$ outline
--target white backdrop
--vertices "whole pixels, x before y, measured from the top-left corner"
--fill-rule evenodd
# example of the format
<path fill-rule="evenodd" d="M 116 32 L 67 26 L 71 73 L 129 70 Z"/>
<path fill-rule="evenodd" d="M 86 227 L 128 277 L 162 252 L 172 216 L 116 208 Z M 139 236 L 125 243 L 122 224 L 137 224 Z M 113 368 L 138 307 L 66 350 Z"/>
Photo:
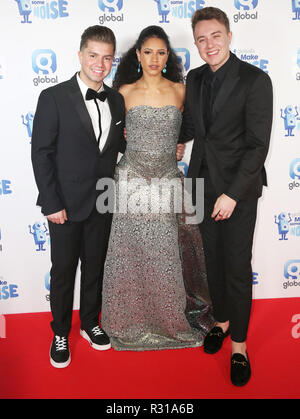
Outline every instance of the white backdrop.
<path fill-rule="evenodd" d="M 117 38 L 117 50 L 112 76 L 122 55 L 135 41 L 140 31 L 151 23 L 161 25 L 169 35 L 173 47 L 184 64 L 186 72 L 203 64 L 193 43 L 190 21 L 193 11 L 204 6 L 214 6 L 222 8 L 229 16 L 233 33 L 232 51 L 240 58 L 260 67 L 271 75 L 274 88 L 274 118 L 271 145 L 266 164 L 269 183 L 260 201 L 253 253 L 253 280 L 254 298 L 300 297 L 300 54 L 300 0 L 77 0 L 2 0 L 0 20 L 0 115 L 1 137 L 0 170 L 0 314 L 49 311 L 49 279 L 50 261 L 49 238 L 46 220 L 35 205 L 37 194 L 30 158 L 32 120 L 40 91 L 53 84 L 70 78 L 79 68 L 77 53 L 81 35 L 86 27 L 97 24 L 103 24 L 112 28 Z M 181 168 L 186 169 L 189 161 L 191 145 L 189 143 Z M 74 307 L 78 307 L 78 277 L 77 282 Z M 110 76 L 105 82 L 112 84 Z"/>

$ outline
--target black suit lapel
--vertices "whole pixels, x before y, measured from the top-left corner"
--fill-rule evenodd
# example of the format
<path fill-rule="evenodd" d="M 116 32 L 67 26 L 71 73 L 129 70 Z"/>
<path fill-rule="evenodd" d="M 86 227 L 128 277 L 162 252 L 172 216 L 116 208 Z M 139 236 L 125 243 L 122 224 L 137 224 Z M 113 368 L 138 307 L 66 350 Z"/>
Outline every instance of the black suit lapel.
<path fill-rule="evenodd" d="M 77 80 L 77 75 L 75 74 L 70 80 L 69 86 L 69 90 L 68 92 L 72 102 L 79 117 L 87 133 L 88 137 L 98 149 L 98 146 L 95 135 L 91 119 L 87 109 L 79 86 Z"/>
<path fill-rule="evenodd" d="M 213 124 L 217 116 L 221 111 L 223 107 L 227 102 L 230 95 L 240 78 L 239 75 L 239 64 L 238 60 L 234 59 L 229 68 L 219 91 L 218 92 L 212 108 L 212 124 Z"/>
<path fill-rule="evenodd" d="M 109 93 L 111 89 L 106 85 L 104 84 L 103 83 L 104 89 L 108 94 L 107 100 L 109 105 L 111 116 L 111 123 L 110 128 L 107 139 L 103 148 L 101 152 L 101 154 L 105 152 L 114 138 L 114 132 L 115 124 L 119 121 L 116 121 L 116 114 L 117 104 L 115 99 L 115 95 Z"/>
<path fill-rule="evenodd" d="M 193 103 L 195 103 L 195 107 L 196 117 L 198 121 L 198 128 L 199 126 L 201 132 L 205 133 L 205 127 L 203 113 L 203 88 L 204 80 L 203 75 L 205 72 L 203 68 L 204 67 L 201 67 L 195 79 L 195 86 L 193 94 L 195 95 Z"/>

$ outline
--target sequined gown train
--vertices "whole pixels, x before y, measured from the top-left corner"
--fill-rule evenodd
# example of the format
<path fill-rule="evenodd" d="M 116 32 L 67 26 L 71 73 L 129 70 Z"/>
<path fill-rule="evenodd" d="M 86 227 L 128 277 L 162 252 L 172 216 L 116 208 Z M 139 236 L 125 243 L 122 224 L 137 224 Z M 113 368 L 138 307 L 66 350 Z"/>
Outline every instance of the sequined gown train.
<path fill-rule="evenodd" d="M 170 349 L 201 346 L 203 342 L 203 335 L 212 327 L 213 323 L 207 285 L 201 236 L 197 225 L 188 225 L 184 223 L 184 216 L 170 204 L 176 195 L 182 194 L 177 184 L 182 185 L 182 175 L 176 165 L 176 146 L 181 123 L 181 113 L 174 105 L 157 108 L 147 106 L 137 106 L 130 109 L 126 117 L 127 139 L 127 149 L 119 163 L 115 173 L 116 189 L 116 209 L 114 213 L 103 281 L 101 325 L 111 339 L 112 347 L 117 350 L 147 350 Z M 169 200 L 163 182 L 168 182 L 175 180 Z"/>

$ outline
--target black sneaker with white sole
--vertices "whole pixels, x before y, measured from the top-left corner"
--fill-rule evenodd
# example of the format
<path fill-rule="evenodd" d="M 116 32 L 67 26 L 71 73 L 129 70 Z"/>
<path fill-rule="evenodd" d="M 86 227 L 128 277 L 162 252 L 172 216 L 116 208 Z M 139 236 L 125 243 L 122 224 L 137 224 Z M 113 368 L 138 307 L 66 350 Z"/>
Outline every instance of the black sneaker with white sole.
<path fill-rule="evenodd" d="M 68 337 L 55 335 L 51 345 L 50 352 L 50 362 L 53 367 L 58 368 L 64 368 L 66 367 L 70 364 L 71 360 L 68 341 Z"/>
<path fill-rule="evenodd" d="M 92 347 L 97 350 L 107 350 L 111 348 L 111 346 L 109 338 L 105 332 L 101 329 L 99 325 L 96 326 L 89 329 L 81 329 L 80 331 L 80 335 L 89 342 Z"/>

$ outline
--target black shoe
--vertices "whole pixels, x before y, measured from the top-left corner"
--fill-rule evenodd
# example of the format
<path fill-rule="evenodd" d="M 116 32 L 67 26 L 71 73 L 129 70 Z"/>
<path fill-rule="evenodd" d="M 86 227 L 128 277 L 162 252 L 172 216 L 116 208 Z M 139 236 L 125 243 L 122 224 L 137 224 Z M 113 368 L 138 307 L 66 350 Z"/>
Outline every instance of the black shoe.
<path fill-rule="evenodd" d="M 97 350 L 107 350 L 111 348 L 111 346 L 109 338 L 105 332 L 101 329 L 99 325 L 89 329 L 81 329 L 80 332 L 81 336 L 88 341 L 93 348 Z"/>
<path fill-rule="evenodd" d="M 221 327 L 219 327 L 215 326 L 206 336 L 204 340 L 204 351 L 209 354 L 213 354 L 217 352 L 221 349 L 223 342 L 224 338 L 228 336 L 230 332 L 229 333 L 229 329 L 224 333 Z"/>
<path fill-rule="evenodd" d="M 246 384 L 249 380 L 251 376 L 251 370 L 250 366 L 249 357 L 248 359 L 243 355 L 240 353 L 234 353 L 231 358 L 231 379 L 232 383 L 236 386 L 242 386 Z M 248 353 L 247 356 L 248 358 Z"/>
<path fill-rule="evenodd" d="M 68 338 L 65 336 L 61 336 L 55 335 L 51 345 L 50 352 L 50 362 L 53 367 L 58 368 L 63 368 L 67 367 L 70 363 L 71 362 L 71 358 L 69 349 Z"/>

